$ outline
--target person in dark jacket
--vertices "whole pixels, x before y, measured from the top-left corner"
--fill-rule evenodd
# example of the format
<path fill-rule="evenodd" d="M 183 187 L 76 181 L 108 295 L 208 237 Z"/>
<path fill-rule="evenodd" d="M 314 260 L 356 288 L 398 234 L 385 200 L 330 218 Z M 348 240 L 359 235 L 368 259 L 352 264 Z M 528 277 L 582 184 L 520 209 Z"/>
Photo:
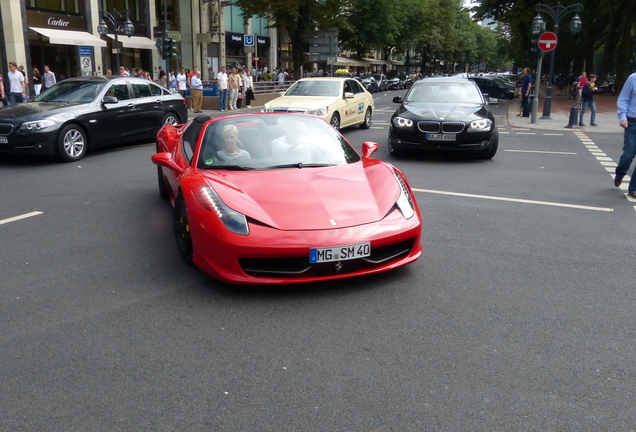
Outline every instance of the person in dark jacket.
<path fill-rule="evenodd" d="M 581 100 L 582 104 L 581 109 L 579 120 L 579 126 L 586 126 L 583 122 L 584 115 L 587 107 L 589 106 L 591 111 L 590 126 L 598 126 L 595 122 L 596 114 L 596 108 L 595 103 L 593 99 L 594 93 L 598 91 L 598 87 L 595 85 L 596 79 L 596 75 L 591 74 L 587 83 L 583 87 L 581 95 Z"/>
<path fill-rule="evenodd" d="M 533 80 L 533 76 L 531 74 L 530 68 L 526 67 L 524 70 L 524 77 L 522 83 L 522 99 L 523 113 L 523 117 L 529 117 L 531 109 L 530 104 L 530 95 L 532 87 Z"/>

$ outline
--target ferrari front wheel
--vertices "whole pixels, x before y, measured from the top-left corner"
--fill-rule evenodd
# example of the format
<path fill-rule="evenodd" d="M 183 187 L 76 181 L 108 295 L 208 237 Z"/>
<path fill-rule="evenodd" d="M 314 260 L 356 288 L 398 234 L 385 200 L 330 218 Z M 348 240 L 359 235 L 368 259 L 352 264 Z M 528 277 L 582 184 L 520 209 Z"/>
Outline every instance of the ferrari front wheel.
<path fill-rule="evenodd" d="M 192 259 L 193 251 L 190 227 L 185 201 L 183 195 L 179 195 L 175 201 L 173 217 L 173 226 L 178 249 L 182 257 L 188 264 L 192 265 Z"/>

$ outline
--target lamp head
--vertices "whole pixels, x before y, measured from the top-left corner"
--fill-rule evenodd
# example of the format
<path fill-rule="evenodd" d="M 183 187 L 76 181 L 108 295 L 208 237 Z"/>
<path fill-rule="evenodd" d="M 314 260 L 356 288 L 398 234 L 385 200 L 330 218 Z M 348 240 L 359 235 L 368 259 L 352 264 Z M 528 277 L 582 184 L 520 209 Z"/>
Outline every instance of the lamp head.
<path fill-rule="evenodd" d="M 573 35 L 578 33 L 582 28 L 582 22 L 578 14 L 578 12 L 572 19 L 569 26 L 570 30 L 570 31 Z"/>
<path fill-rule="evenodd" d="M 103 16 L 100 20 L 100 22 L 97 29 L 99 34 L 102 36 L 106 36 L 108 33 L 108 27 L 103 18 Z"/>

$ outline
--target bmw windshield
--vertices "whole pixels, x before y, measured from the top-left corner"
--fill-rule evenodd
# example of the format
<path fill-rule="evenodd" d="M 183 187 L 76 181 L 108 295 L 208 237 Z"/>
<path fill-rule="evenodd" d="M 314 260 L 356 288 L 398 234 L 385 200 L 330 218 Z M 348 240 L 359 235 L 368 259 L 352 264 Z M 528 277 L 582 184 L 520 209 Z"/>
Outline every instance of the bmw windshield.
<path fill-rule="evenodd" d="M 90 103 L 97 97 L 108 84 L 108 81 L 77 81 L 70 80 L 57 83 L 55 86 L 42 93 L 32 100 L 36 102 L 61 102 L 84 103 Z"/>

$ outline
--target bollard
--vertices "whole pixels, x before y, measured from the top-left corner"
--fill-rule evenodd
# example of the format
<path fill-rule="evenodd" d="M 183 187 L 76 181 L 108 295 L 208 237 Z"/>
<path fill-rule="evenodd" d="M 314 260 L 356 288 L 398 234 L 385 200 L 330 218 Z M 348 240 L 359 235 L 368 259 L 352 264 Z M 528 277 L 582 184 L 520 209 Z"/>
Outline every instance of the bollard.
<path fill-rule="evenodd" d="M 571 107 L 569 120 L 569 124 L 564 127 L 566 128 L 579 128 L 578 123 L 578 104 L 577 106 L 576 104 Z"/>

